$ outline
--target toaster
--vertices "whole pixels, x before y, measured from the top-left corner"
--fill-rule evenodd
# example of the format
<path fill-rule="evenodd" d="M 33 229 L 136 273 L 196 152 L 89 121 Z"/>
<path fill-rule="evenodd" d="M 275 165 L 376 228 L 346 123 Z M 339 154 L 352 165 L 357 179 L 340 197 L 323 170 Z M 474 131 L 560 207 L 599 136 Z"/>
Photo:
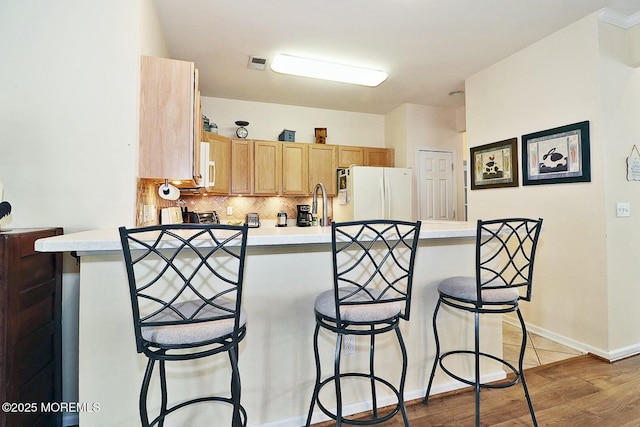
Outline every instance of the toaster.
<path fill-rule="evenodd" d="M 259 215 L 256 213 L 247 213 L 246 220 L 248 227 L 252 228 L 256 228 L 260 226 Z"/>

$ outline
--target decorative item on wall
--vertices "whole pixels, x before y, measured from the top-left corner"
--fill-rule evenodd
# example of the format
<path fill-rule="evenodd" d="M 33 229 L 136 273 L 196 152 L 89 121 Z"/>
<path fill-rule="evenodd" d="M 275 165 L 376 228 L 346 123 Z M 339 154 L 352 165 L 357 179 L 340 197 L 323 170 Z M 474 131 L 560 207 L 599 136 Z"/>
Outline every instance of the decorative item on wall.
<path fill-rule="evenodd" d="M 523 185 L 529 185 L 563 183 L 580 182 L 591 182 L 590 159 L 590 148 L 589 121 L 584 121 L 568 125 L 529 134 L 522 136 L 522 153 Z"/>
<path fill-rule="evenodd" d="M 517 138 L 511 138 L 511 139 L 471 148 L 470 151 L 473 166 L 471 170 L 471 190 L 488 188 L 515 187 L 519 185 L 518 177 L 517 148 Z"/>
<path fill-rule="evenodd" d="M 249 125 L 249 122 L 245 121 L 236 121 L 235 124 L 240 127 L 238 127 L 236 131 L 236 136 L 243 139 L 247 137 L 248 135 L 248 131 L 245 127 Z"/>
<path fill-rule="evenodd" d="M 316 143 L 321 144 L 325 144 L 326 142 L 327 133 L 327 129 L 325 128 L 315 128 L 315 137 Z"/>
<path fill-rule="evenodd" d="M 634 144 L 631 151 L 630 155 L 627 159 L 627 181 L 640 181 L 640 153 L 638 150 L 636 145 Z M 635 156 L 633 155 L 635 151 Z"/>

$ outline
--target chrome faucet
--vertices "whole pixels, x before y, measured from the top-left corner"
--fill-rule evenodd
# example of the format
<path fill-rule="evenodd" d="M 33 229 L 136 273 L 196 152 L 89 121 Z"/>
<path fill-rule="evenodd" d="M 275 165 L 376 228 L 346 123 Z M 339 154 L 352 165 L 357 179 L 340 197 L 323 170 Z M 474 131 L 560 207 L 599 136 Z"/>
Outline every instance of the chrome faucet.
<path fill-rule="evenodd" d="M 320 182 L 315 187 L 313 193 L 312 214 L 317 214 L 317 192 L 319 187 L 322 193 L 323 209 L 321 224 L 321 226 L 328 226 L 328 216 L 327 197 L 326 188 L 324 184 Z"/>

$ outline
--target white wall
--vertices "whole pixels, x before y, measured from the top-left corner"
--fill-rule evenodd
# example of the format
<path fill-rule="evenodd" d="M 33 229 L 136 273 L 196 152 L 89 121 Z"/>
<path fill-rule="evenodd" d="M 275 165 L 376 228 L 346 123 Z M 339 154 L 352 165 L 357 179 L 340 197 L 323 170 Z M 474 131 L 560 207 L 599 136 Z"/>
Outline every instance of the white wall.
<path fill-rule="evenodd" d="M 612 191 L 624 181 L 624 157 L 631 149 L 629 135 L 637 135 L 638 97 L 637 71 L 630 70 L 616 54 L 608 59 L 610 64 L 606 65 L 601 53 L 602 24 L 592 15 L 573 24 L 537 43 L 469 78 L 466 83 L 468 145 L 473 147 L 559 126 L 586 120 L 590 121 L 592 182 L 475 190 L 469 193 L 469 219 L 516 216 L 542 217 L 545 221 L 540 243 L 535 274 L 533 300 L 523 308 L 526 319 L 533 327 L 553 338 L 609 358 L 618 357 L 622 347 L 638 345 L 640 340 L 631 316 L 635 292 L 630 293 L 630 287 L 637 286 L 637 273 L 633 274 L 630 267 L 612 274 L 612 268 L 619 268 L 610 251 L 616 247 L 618 253 L 632 249 L 626 259 L 637 259 L 639 252 L 630 242 L 640 234 L 632 216 L 620 230 L 624 220 L 614 218 Z M 614 198 L 620 201 L 636 201 L 637 186 L 627 185 Z M 609 38 L 606 46 L 616 45 L 621 39 Z M 616 291 L 610 289 L 612 279 L 618 283 Z M 616 107 L 622 107 L 624 111 L 621 115 Z"/>
<path fill-rule="evenodd" d="M 140 54 L 148 56 L 169 57 L 169 53 L 165 38 L 162 32 L 157 11 L 154 0 L 139 0 L 140 8 L 139 34 L 140 42 Z"/>
<path fill-rule="evenodd" d="M 384 132 L 384 116 L 375 114 L 347 112 L 314 108 L 257 102 L 235 100 L 211 97 L 202 97 L 202 113 L 218 126 L 219 134 L 229 137 L 235 137 L 236 126 L 234 121 L 243 120 L 251 123 L 247 127 L 250 139 L 277 140 L 283 129 L 294 130 L 296 141 L 303 142 L 315 142 L 315 128 L 327 128 L 327 144 L 381 147 L 385 147 Z"/>
<path fill-rule="evenodd" d="M 138 2 L 127 0 L 104 2 L 73 0 L 50 2 L 25 0 L 0 2 L 0 56 L 4 64 L 0 68 L 0 179 L 4 184 L 4 197 L 13 205 L 13 214 L 1 224 L 7 228 L 62 226 L 66 233 L 95 228 L 134 224 L 138 99 Z M 63 401 L 77 400 L 77 312 L 78 276 L 75 261 L 66 254 L 63 281 Z"/>
<path fill-rule="evenodd" d="M 396 167 L 408 167 L 417 170 L 416 160 L 418 156 L 418 150 L 427 148 L 431 149 L 437 148 L 453 150 L 456 164 L 457 200 L 456 212 L 462 213 L 464 209 L 464 203 L 462 187 L 463 179 L 463 134 L 458 131 L 458 121 L 459 115 L 458 110 L 411 104 L 404 104 L 386 115 L 386 137 L 388 146 L 395 148 Z M 414 212 L 417 216 L 418 189 L 417 173 L 414 173 Z M 464 219 L 459 216 L 460 220 Z"/>
<path fill-rule="evenodd" d="M 633 302 L 640 301 L 640 283 L 638 265 L 640 250 L 639 230 L 640 226 L 640 182 L 626 180 L 626 158 L 632 155 L 632 149 L 634 145 L 640 146 L 640 119 L 640 70 L 627 65 L 631 61 L 624 61 L 632 42 L 638 42 L 640 26 L 629 30 L 624 30 L 602 22 L 599 28 L 601 56 L 600 83 L 602 90 L 603 129 L 602 134 L 604 146 L 606 198 L 604 207 L 607 225 L 607 244 L 609 319 L 609 349 L 617 356 L 640 351 L 640 329 L 634 326 L 640 324 L 640 313 Z M 631 218 L 616 218 L 616 202 L 627 202 L 631 204 Z M 634 151 L 633 156 L 639 157 Z"/>

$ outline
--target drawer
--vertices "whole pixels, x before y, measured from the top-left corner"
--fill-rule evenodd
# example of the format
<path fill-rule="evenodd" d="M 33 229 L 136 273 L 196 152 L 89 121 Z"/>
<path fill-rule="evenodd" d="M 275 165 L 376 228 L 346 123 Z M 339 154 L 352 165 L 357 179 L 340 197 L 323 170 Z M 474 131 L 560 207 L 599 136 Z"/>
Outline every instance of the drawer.
<path fill-rule="evenodd" d="M 17 313 L 13 313 L 15 320 L 15 327 L 17 332 L 15 336 L 17 339 L 21 339 L 54 320 L 54 309 L 55 303 L 52 290 L 36 301 L 29 297 L 28 306 Z"/>

